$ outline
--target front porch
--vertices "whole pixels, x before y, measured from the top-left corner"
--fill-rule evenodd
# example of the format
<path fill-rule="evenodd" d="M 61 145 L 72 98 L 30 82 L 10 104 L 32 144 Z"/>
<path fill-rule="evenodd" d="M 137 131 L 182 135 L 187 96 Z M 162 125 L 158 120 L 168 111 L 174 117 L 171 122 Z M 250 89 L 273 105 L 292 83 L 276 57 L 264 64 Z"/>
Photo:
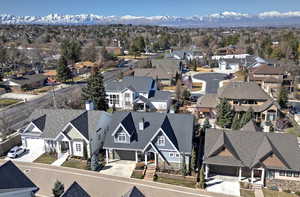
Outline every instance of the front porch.
<path fill-rule="evenodd" d="M 265 175 L 265 169 L 263 168 L 255 168 L 249 169 L 241 167 L 237 167 L 219 166 L 215 165 L 205 164 L 205 179 L 207 180 L 214 179 L 229 180 L 242 182 L 246 182 L 257 185 L 264 185 Z"/>
<path fill-rule="evenodd" d="M 119 160 L 126 160 L 135 161 L 135 163 L 144 162 L 146 166 L 147 165 L 154 165 L 156 168 L 158 165 L 158 157 L 159 157 L 158 153 L 148 151 L 148 152 L 139 151 L 135 150 L 124 150 L 110 149 L 106 149 L 106 164 Z"/>

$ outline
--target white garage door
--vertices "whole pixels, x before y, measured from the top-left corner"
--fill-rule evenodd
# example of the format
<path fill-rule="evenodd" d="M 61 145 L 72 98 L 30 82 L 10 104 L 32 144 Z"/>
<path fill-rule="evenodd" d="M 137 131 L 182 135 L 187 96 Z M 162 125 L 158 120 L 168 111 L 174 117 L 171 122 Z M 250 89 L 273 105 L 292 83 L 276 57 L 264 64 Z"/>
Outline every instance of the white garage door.
<path fill-rule="evenodd" d="M 35 138 L 27 138 L 26 141 L 26 145 L 27 149 L 33 150 L 44 151 L 45 149 L 45 144 L 43 139 Z"/>

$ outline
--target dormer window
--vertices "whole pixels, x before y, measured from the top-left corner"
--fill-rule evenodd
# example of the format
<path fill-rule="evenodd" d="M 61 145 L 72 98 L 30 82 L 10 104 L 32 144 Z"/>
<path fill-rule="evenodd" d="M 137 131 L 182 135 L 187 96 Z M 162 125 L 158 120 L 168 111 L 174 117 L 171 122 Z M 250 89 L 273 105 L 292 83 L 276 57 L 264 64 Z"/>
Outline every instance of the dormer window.
<path fill-rule="evenodd" d="M 165 146 L 165 137 L 164 136 L 160 136 L 158 139 L 158 145 L 161 146 Z"/>
<path fill-rule="evenodd" d="M 119 133 L 118 138 L 118 142 L 124 143 L 125 141 L 126 143 L 126 134 L 124 133 Z"/>

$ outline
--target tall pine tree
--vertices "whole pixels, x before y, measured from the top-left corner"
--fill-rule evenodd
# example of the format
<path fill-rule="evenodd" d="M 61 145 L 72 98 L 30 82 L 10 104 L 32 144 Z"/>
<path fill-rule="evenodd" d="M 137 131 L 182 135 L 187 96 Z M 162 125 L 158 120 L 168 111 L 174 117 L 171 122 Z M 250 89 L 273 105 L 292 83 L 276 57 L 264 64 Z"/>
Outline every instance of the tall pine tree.
<path fill-rule="evenodd" d="M 240 129 L 240 122 L 239 113 L 235 113 L 231 127 L 232 130 L 236 130 Z"/>
<path fill-rule="evenodd" d="M 244 113 L 240 121 L 240 128 L 241 128 L 245 125 L 251 120 L 254 118 L 254 112 L 252 108 L 251 107 L 246 111 L 248 112 Z"/>
<path fill-rule="evenodd" d="M 233 117 L 233 111 L 231 106 L 229 102 L 225 99 L 221 99 L 219 104 L 217 106 L 217 119 L 216 123 L 223 128 L 230 128 L 232 123 Z"/>
<path fill-rule="evenodd" d="M 70 69 L 69 69 L 67 60 L 62 56 L 61 57 L 59 60 L 59 61 L 58 65 L 56 69 L 57 75 L 56 77 L 58 81 L 62 82 L 66 82 L 68 80 L 72 78 L 72 74 Z"/>
<path fill-rule="evenodd" d="M 87 81 L 87 86 L 82 89 L 82 97 L 84 101 L 88 100 L 93 101 L 96 110 L 101 110 L 106 111 L 108 108 L 107 100 L 106 98 L 106 94 L 103 82 L 103 77 L 101 73 L 100 69 L 95 69 Z"/>
<path fill-rule="evenodd" d="M 281 108 L 286 108 L 288 100 L 288 95 L 287 90 L 283 87 L 281 87 L 279 91 L 278 98 L 278 104 L 279 104 Z"/>

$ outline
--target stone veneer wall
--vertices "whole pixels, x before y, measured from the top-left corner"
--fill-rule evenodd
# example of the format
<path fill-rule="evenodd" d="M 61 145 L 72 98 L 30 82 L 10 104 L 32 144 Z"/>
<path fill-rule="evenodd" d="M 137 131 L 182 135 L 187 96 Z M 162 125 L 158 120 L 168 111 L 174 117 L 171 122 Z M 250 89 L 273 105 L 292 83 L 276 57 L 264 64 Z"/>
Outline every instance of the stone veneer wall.
<path fill-rule="evenodd" d="M 279 189 L 286 190 L 290 190 L 296 192 L 296 191 L 300 191 L 300 181 L 287 180 L 275 179 L 266 179 L 266 183 L 265 181 L 266 187 L 270 188 L 274 186 L 278 188 Z"/>

